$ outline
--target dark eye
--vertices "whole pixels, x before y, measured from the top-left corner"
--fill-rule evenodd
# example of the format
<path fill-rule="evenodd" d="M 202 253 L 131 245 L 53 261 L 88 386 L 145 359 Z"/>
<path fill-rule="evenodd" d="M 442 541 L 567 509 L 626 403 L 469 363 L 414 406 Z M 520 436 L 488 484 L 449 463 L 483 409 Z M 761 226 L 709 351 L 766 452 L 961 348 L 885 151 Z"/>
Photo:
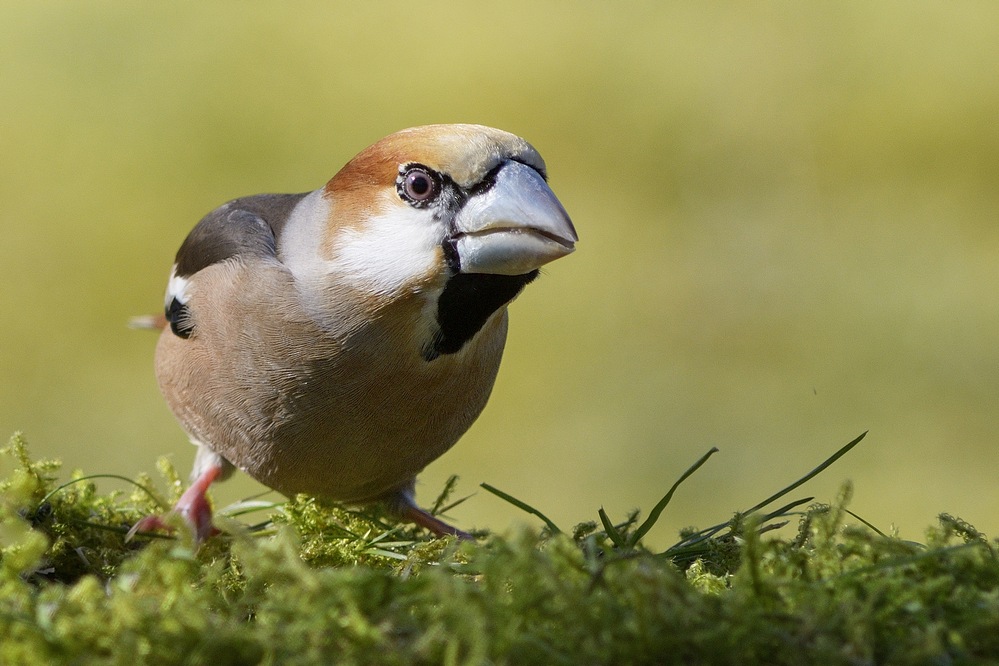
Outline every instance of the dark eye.
<path fill-rule="evenodd" d="M 436 196 L 438 188 L 436 179 L 428 170 L 418 167 L 413 167 L 406 171 L 403 176 L 400 185 L 400 192 L 404 197 L 412 202 L 417 203 L 425 202 Z"/>

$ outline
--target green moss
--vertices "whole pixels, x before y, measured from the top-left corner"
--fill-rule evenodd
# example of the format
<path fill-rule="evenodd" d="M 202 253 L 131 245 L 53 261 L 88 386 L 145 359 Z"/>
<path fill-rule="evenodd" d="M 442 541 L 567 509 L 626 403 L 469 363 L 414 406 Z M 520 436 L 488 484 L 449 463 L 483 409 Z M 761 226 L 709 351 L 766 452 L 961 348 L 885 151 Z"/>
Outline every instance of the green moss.
<path fill-rule="evenodd" d="M 773 518 L 786 518 L 792 511 L 747 512 L 713 531 L 689 531 L 674 548 L 659 554 L 642 546 L 638 515 L 619 525 L 583 523 L 569 536 L 552 524 L 543 537 L 528 530 L 469 543 L 421 539 L 415 528 L 393 525 L 380 515 L 323 505 L 305 497 L 271 507 L 269 518 L 255 528 L 229 522 L 233 534 L 213 538 L 197 550 L 185 539 L 140 537 L 126 544 L 125 531 L 139 517 L 169 505 L 143 478 L 132 492 L 98 493 L 92 479 L 78 475 L 61 487 L 55 482 L 56 463 L 32 461 L 21 438 L 15 437 L 3 453 L 8 469 L 0 491 L 0 663 L 223 664 L 393 664 L 764 663 L 773 664 L 942 663 L 999 660 L 999 561 L 997 545 L 957 518 L 943 516 L 921 545 L 886 536 L 868 527 L 848 525 L 849 485 L 831 505 L 814 505 L 799 515 L 798 529 L 785 538 L 766 531 Z M 180 488 L 173 471 L 163 469 L 173 494 Z"/>

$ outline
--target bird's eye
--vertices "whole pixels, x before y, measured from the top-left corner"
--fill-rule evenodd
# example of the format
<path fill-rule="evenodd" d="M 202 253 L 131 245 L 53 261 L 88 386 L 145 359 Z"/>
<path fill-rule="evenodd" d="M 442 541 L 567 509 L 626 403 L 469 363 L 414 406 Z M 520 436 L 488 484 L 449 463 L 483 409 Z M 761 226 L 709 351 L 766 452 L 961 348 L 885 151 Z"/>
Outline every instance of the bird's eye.
<path fill-rule="evenodd" d="M 428 170 L 418 167 L 414 167 L 407 170 L 403 175 L 399 184 L 400 194 L 413 203 L 418 204 L 428 201 L 437 195 L 438 187 L 437 180 Z"/>

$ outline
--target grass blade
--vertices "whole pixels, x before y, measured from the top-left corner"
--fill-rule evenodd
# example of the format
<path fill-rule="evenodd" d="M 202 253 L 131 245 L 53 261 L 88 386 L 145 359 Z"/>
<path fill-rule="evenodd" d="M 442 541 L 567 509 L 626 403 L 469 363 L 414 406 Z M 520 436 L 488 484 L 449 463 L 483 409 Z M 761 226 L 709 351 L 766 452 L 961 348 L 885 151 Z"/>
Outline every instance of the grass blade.
<path fill-rule="evenodd" d="M 534 515 L 540 518 L 546 525 L 553 534 L 561 534 L 562 532 L 550 519 L 537 509 L 486 483 L 483 483 L 479 485 L 489 492 L 501 498 L 526 512 Z"/>
<path fill-rule="evenodd" d="M 610 520 L 603 507 L 601 507 L 598 512 L 602 524 L 607 535 L 617 547 L 622 548 L 627 547 L 627 542 Z"/>
<path fill-rule="evenodd" d="M 858 520 L 867 527 L 883 538 L 888 539 L 891 538 L 884 533 L 874 525 L 852 511 L 848 509 L 844 509 L 846 513 Z"/>
<path fill-rule="evenodd" d="M 462 504 L 466 501 L 474 496 L 474 494 L 470 494 L 451 502 L 445 506 L 441 507 L 434 515 L 444 515 L 453 509 Z"/>
<path fill-rule="evenodd" d="M 634 545 L 651 530 L 658 520 L 661 514 L 671 500 L 674 493 L 681 484 L 698 469 L 715 453 L 720 449 L 713 447 L 697 461 L 677 480 L 666 494 L 657 504 L 652 510 L 647 518 L 636 530 L 631 536 L 629 540 L 629 545 Z"/>
<path fill-rule="evenodd" d="M 441 508 L 448 500 L 456 487 L 459 479 L 457 475 L 451 475 L 446 481 L 443 488 L 439 494 L 430 510 L 431 515 L 437 515 L 443 512 Z"/>
<path fill-rule="evenodd" d="M 867 435 L 867 430 L 840 449 L 805 476 L 742 513 L 743 516 L 748 516 L 787 494 L 800 486 L 823 471 L 852 449 Z M 663 555 L 670 555 L 691 548 L 713 537 L 730 525 L 731 521 L 727 521 L 701 530 L 684 538 L 666 550 Z M 812 500 L 814 498 L 799 500 L 770 513 L 764 518 L 764 522 L 780 515 L 781 513 Z M 868 525 L 873 529 L 877 530 L 872 525 Z"/>
<path fill-rule="evenodd" d="M 39 504 L 45 503 L 54 495 L 71 485 L 85 481 L 97 479 L 111 479 L 121 481 L 131 485 L 147 494 L 156 504 L 161 505 L 160 501 L 153 492 L 141 484 L 130 478 L 114 474 L 92 474 L 73 479 L 54 488 L 43 497 Z"/>
<path fill-rule="evenodd" d="M 744 515 L 749 515 L 787 494 L 805 483 L 823 471 L 852 449 L 855 446 L 866 436 L 867 430 L 859 436 L 843 447 L 810 472 L 798 480 L 744 512 Z"/>
<path fill-rule="evenodd" d="M 762 521 L 761 522 L 765 523 L 772 519 L 785 516 L 793 509 L 813 501 L 815 496 L 800 499 L 792 502 L 763 516 Z"/>

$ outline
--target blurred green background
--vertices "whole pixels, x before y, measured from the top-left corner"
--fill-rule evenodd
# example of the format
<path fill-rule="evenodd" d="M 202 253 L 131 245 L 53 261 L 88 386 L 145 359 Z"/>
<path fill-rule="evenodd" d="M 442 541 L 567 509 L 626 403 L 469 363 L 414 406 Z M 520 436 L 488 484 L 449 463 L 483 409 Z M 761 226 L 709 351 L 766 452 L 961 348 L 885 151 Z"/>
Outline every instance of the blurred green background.
<path fill-rule="evenodd" d="M 318 188 L 360 149 L 398 128 L 433 122 L 477 122 L 506 129 L 531 140 L 549 163 L 552 184 L 581 232 L 579 251 L 555 265 L 514 304 L 507 355 L 490 406 L 461 443 L 422 474 L 421 498 L 431 500 L 449 473 L 460 473 L 465 493 L 485 481 L 537 506 L 567 527 L 604 507 L 616 518 L 632 507 L 650 508 L 683 470 L 712 445 L 722 450 L 682 488 L 653 537 L 667 543 L 681 526 L 717 523 L 795 479 L 863 430 L 872 431 L 862 446 L 800 492 L 829 501 L 843 478 L 856 482 L 854 510 L 880 527 L 917 539 L 939 511 L 954 512 L 993 535 L 999 534 L 999 306 L 999 5 L 992 3 L 472 3 L 6 2 L 0 15 L 0 435 L 23 429 L 37 456 L 60 456 L 71 469 L 135 475 L 169 452 L 185 474 L 194 453 L 159 396 L 151 366 L 155 335 L 126 329 L 129 316 L 158 311 L 173 253 L 200 215 L 232 197 L 261 192 L 296 192 Z M 453 513 L 460 525 L 499 528 L 533 519 L 483 491 Z M 219 503 L 232 502 L 258 488 L 242 475 L 215 491 Z"/>

